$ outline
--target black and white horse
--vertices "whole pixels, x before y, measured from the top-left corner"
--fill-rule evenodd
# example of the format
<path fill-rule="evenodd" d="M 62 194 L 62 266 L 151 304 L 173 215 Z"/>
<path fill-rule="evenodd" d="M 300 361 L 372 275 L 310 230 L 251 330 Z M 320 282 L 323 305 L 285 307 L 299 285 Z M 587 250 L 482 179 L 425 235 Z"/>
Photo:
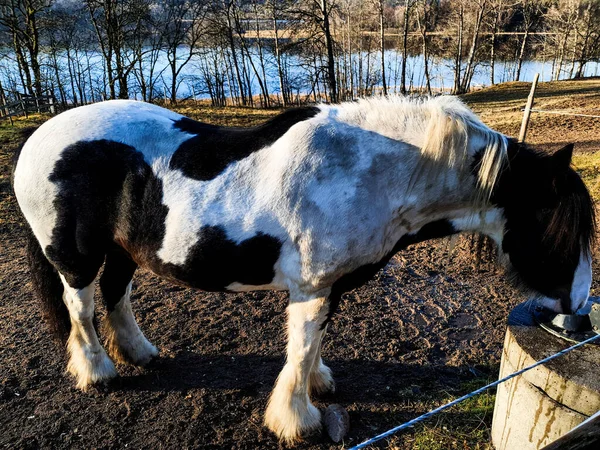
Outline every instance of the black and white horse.
<path fill-rule="evenodd" d="M 265 424 L 282 439 L 291 442 L 320 427 L 320 413 L 311 403 L 308 395 L 334 391 L 331 371 L 322 361 L 320 351 L 325 329 L 343 293 L 365 283 L 400 250 L 413 243 L 466 231 L 487 234 L 497 243 L 507 263 L 543 304 L 557 311 L 576 311 L 587 302 L 591 281 L 591 247 L 594 231 L 594 209 L 586 187 L 571 166 L 572 145 L 550 156 L 532 150 L 488 128 L 455 97 L 423 99 L 390 98 L 288 110 L 256 128 L 225 128 L 199 123 L 157 106 L 131 101 L 111 101 L 72 109 L 46 122 L 25 142 L 14 169 L 14 189 L 21 209 L 33 233 L 29 247 L 33 284 L 58 335 L 68 336 L 69 368 L 81 389 L 117 376 L 113 360 L 144 365 L 159 353 L 137 326 L 130 304 L 131 280 L 138 265 L 182 285 L 209 291 L 289 290 L 287 362 L 278 378 L 267 407 Z M 108 312 L 105 326 L 107 355 L 94 329 L 94 282 L 103 263 L 100 287 Z"/>

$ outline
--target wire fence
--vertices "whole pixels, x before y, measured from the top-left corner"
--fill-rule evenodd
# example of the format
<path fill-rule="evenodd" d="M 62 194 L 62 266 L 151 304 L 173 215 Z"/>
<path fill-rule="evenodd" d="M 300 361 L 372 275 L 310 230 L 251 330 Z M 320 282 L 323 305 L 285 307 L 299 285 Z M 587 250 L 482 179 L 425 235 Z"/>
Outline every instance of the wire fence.
<path fill-rule="evenodd" d="M 349 449 L 350 450 L 357 450 L 365 448 L 381 440 L 389 437 L 398 432 L 414 426 L 419 423 L 426 420 L 435 415 L 485 391 L 520 375 L 532 369 L 555 359 L 596 340 L 600 339 L 600 333 L 579 343 L 560 351 L 505 377 L 480 388 L 424 414 L 365 441 Z"/>

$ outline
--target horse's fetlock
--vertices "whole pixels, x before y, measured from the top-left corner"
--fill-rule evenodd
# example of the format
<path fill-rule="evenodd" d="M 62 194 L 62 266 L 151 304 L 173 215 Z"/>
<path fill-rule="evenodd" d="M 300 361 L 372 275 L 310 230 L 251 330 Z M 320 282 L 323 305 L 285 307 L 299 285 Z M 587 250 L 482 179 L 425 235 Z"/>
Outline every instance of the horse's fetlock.
<path fill-rule="evenodd" d="M 299 397 L 295 395 L 288 396 L 287 398 L 281 398 L 276 391 L 274 391 L 269 402 L 265 415 L 265 425 L 283 441 L 289 444 L 299 441 L 321 430 L 321 413 L 315 406 L 311 404 L 306 395 Z"/>
<path fill-rule="evenodd" d="M 335 381 L 334 381 L 331 369 L 327 366 L 321 363 L 318 368 L 310 372 L 309 379 L 309 391 L 311 395 L 318 395 L 333 394 L 335 391 Z"/>

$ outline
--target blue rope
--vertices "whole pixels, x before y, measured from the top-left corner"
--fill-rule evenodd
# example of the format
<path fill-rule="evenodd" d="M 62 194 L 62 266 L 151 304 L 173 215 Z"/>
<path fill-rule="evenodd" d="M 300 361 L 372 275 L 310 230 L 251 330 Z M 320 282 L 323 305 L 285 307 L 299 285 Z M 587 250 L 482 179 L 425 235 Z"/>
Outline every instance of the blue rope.
<path fill-rule="evenodd" d="M 400 431 L 413 426 L 429 418 L 434 415 L 447 409 L 463 401 L 473 397 L 491 388 L 496 386 L 525 372 L 559 357 L 595 340 L 600 338 L 600 333 L 590 338 L 539 361 L 529 366 L 463 396 L 435 409 L 405 423 L 389 430 L 349 449 L 350 450 L 359 450 L 371 445 L 380 440 L 387 438 Z"/>

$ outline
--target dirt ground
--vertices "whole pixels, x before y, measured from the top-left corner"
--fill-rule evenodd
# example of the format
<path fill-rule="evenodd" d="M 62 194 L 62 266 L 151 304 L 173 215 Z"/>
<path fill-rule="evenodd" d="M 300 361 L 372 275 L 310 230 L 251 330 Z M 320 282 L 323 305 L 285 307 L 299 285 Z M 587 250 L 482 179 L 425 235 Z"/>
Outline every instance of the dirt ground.
<path fill-rule="evenodd" d="M 160 349 L 160 358 L 145 370 L 119 366 L 120 377 L 108 386 L 81 393 L 64 373 L 65 357 L 50 340 L 32 293 L 25 259 L 22 227 L 8 183 L 8 157 L 14 150 L 13 140 L 0 140 L 2 158 L 0 239 L 0 447 L 16 448 L 279 448 L 277 440 L 262 425 L 262 416 L 270 390 L 284 361 L 286 295 L 273 293 L 227 294 L 197 292 L 171 285 L 146 272 L 136 273 L 132 302 L 139 322 L 149 339 Z M 346 448 L 420 414 L 454 396 L 468 392 L 467 386 L 497 377 L 507 313 L 524 298 L 507 284 L 501 271 L 488 261 L 477 265 L 467 238 L 418 245 L 401 253 L 369 284 L 347 295 L 329 328 L 323 353 L 336 378 L 336 394 L 316 401 L 319 408 L 339 402 L 350 413 L 351 429 L 344 442 Z M 501 99 L 501 93 L 481 91 L 466 99 L 486 118 L 515 117 L 518 124 L 520 99 Z M 444 435 L 442 447 L 419 443 L 419 428 L 380 445 L 396 448 L 474 448 L 471 437 Z M 537 141 L 554 149 L 553 140 L 560 131 L 580 127 L 580 119 L 560 117 L 560 122 L 536 120 L 532 135 Z M 478 421 L 472 428 L 484 429 L 479 448 L 486 448 L 491 417 L 474 416 L 466 410 L 445 413 L 456 424 Z M 585 141 L 585 151 L 600 149 L 600 120 L 566 137 Z M 321 435 L 300 444 L 297 448 L 340 448 Z M 584 92 L 576 101 L 589 108 L 600 108 L 600 101 L 590 105 Z M 514 129 L 514 120 L 499 125 L 507 132 Z M 571 85 L 565 83 L 552 89 L 563 91 Z M 600 286 L 595 281 L 592 292 L 598 296 Z M 590 83 L 598 94 L 600 80 Z M 594 261 L 598 281 L 598 254 Z M 492 98 L 496 106 L 485 105 Z M 99 300 L 99 316 L 104 312 Z"/>

